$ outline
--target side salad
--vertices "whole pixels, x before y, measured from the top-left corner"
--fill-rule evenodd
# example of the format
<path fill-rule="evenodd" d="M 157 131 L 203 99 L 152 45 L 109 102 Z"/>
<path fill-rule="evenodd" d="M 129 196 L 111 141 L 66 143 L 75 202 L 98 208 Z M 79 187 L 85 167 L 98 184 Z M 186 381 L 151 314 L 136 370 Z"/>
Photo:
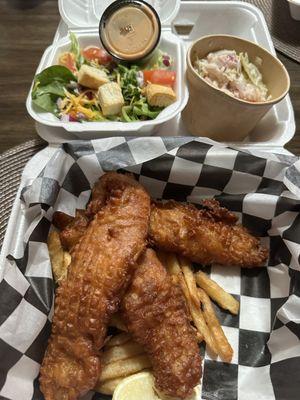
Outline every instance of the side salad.
<path fill-rule="evenodd" d="M 117 62 L 102 48 L 91 46 L 81 49 L 77 38 L 73 32 L 70 33 L 71 46 L 69 51 L 61 54 L 58 60 L 58 65 L 50 66 L 35 76 L 32 94 L 32 100 L 35 105 L 47 112 L 52 113 L 63 122 L 115 121 L 130 122 L 155 119 L 163 109 L 176 101 L 176 95 L 174 91 L 174 86 L 176 79 L 176 72 L 172 70 L 173 60 L 169 55 L 158 50 L 147 64 L 128 64 L 121 62 Z"/>

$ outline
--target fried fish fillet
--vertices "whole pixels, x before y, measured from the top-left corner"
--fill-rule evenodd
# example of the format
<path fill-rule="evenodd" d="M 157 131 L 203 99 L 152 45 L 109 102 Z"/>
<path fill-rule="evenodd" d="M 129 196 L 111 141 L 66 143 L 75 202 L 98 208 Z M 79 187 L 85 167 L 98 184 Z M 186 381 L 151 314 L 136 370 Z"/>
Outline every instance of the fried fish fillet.
<path fill-rule="evenodd" d="M 87 227 L 98 211 L 102 208 L 105 203 L 107 194 L 104 189 L 101 180 L 98 180 L 95 184 L 92 190 L 92 194 L 86 210 L 76 210 L 75 218 L 57 210 L 53 215 L 53 221 L 54 226 L 58 228 L 60 232 L 59 233 L 61 243 L 65 250 L 70 251 L 76 244 L 84 233 Z"/>
<path fill-rule="evenodd" d="M 100 368 L 99 351 L 103 345 L 105 339 L 107 325 L 113 313 L 117 311 L 121 299 L 131 278 L 137 259 L 145 247 L 149 222 L 150 206 L 150 200 L 148 195 L 142 187 L 134 180 L 127 176 L 114 173 L 108 173 L 101 177 L 99 183 L 103 193 L 103 206 L 94 217 L 75 246 L 72 250 L 72 261 L 68 271 L 67 279 L 63 280 L 56 293 L 52 332 L 40 371 L 40 380 L 41 388 L 46 400 L 74 400 L 94 387 L 99 376 Z"/>
<path fill-rule="evenodd" d="M 183 399 L 191 395 L 193 388 L 200 383 L 201 375 L 201 360 L 195 334 L 190 325 L 184 298 L 180 288 L 172 282 L 171 278 L 158 259 L 153 250 L 149 249 L 140 257 L 132 282 L 121 304 L 121 314 L 126 326 L 136 341 L 144 347 L 150 358 L 153 368 L 156 388 L 166 395 Z"/>
<path fill-rule="evenodd" d="M 236 224 L 237 218 L 225 208 L 220 207 L 219 203 L 215 199 L 202 202 L 204 208 L 199 210 L 193 205 L 180 204 L 174 201 L 169 201 L 165 203 L 158 202 L 154 203 L 151 210 L 149 236 L 151 241 L 154 246 L 165 251 L 172 252 L 182 255 L 194 262 L 200 263 L 204 265 L 214 263 L 240 266 L 243 267 L 255 267 L 262 266 L 265 262 L 268 256 L 268 250 L 260 245 L 260 241 L 249 233 L 246 228 Z"/>
<path fill-rule="evenodd" d="M 202 201 L 203 209 L 198 209 L 191 204 L 187 205 L 172 201 L 164 203 L 156 202 L 152 204 L 149 233 L 151 242 L 157 248 L 184 256 L 192 261 L 203 264 L 209 264 L 214 263 L 235 265 L 247 268 L 263 266 L 268 256 L 268 250 L 260 245 L 260 241 L 249 233 L 246 228 L 236 224 L 237 218 L 235 214 L 220 206 L 216 200 L 211 199 Z M 61 240 L 67 250 L 71 249 L 67 245 L 66 236 L 69 243 L 76 242 L 82 233 L 82 224 L 77 215 L 74 221 L 64 225 L 64 229 L 60 234 Z M 88 208 L 88 215 L 90 219 L 97 210 L 100 203 L 96 200 L 99 189 L 96 188 Z M 66 218 L 61 216 L 60 227 Z"/>
<path fill-rule="evenodd" d="M 102 181 L 99 179 L 95 184 L 92 190 L 92 195 L 89 203 L 86 210 L 76 210 L 75 217 L 70 216 L 62 212 L 58 211 L 54 213 L 53 218 L 53 224 L 60 230 L 60 234 L 59 232 L 61 243 L 65 250 L 71 251 L 76 244 L 84 233 L 87 227 L 93 218 L 97 213 L 101 209 L 105 203 L 107 194 L 104 188 L 103 189 Z"/>

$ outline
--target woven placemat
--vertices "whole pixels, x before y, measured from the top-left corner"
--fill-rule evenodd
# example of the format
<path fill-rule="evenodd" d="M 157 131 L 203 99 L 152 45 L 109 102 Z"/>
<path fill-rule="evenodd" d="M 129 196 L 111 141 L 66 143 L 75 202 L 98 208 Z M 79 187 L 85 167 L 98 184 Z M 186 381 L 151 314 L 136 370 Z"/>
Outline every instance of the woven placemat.
<path fill-rule="evenodd" d="M 263 13 L 265 18 L 276 49 L 280 52 L 300 63 L 300 22 L 293 19 L 290 14 L 289 5 L 287 0 L 240 0 L 245 2 L 250 3 L 258 7 Z"/>
<path fill-rule="evenodd" d="M 33 155 L 46 146 L 46 143 L 40 139 L 36 139 L 24 143 L 24 144 L 17 146 L 5 152 L 0 155 L 0 229 L 0 249 L 1 249 L 8 221 L 15 196 L 20 183 L 22 172 L 26 164 Z"/>

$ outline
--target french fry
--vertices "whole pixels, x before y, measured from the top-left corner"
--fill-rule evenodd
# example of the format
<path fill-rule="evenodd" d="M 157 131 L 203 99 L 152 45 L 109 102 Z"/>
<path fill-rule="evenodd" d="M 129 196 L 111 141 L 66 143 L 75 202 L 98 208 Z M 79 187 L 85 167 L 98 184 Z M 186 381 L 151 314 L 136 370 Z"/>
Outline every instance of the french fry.
<path fill-rule="evenodd" d="M 127 328 L 121 318 L 119 314 L 117 313 L 113 315 L 110 321 L 109 326 L 111 326 L 115 327 L 120 330 L 126 332 L 128 331 Z"/>
<path fill-rule="evenodd" d="M 200 271 L 196 273 L 196 281 L 199 286 L 222 308 L 227 310 L 231 312 L 232 314 L 237 315 L 239 311 L 239 303 L 233 296 L 228 293 L 223 289 L 215 282 L 208 277 L 204 272 Z"/>
<path fill-rule="evenodd" d="M 144 353 L 144 349 L 138 344 L 132 341 L 129 341 L 119 346 L 114 346 L 107 349 L 104 348 L 104 351 L 102 355 L 101 360 L 103 364 L 108 364 L 112 363 L 116 361 L 122 360 L 136 356 Z"/>
<path fill-rule="evenodd" d="M 134 374 L 147 368 L 151 367 L 150 361 L 147 355 L 144 354 L 123 360 L 121 360 L 108 364 L 104 365 L 97 385 L 105 381 L 114 379 L 128 376 Z"/>
<path fill-rule="evenodd" d="M 209 330 L 204 317 L 203 313 L 201 309 L 201 301 L 199 298 L 195 278 L 190 264 L 184 259 L 179 258 L 183 274 L 180 279 L 180 284 L 188 304 L 189 309 L 195 326 L 200 334 L 210 349 L 214 354 L 217 354 L 217 349 L 212 336 Z"/>
<path fill-rule="evenodd" d="M 167 271 L 171 276 L 172 282 L 177 285 L 179 284 L 179 278 L 182 273 L 178 263 L 175 255 L 170 253 L 166 253 L 158 250 L 157 254 L 160 261 L 167 270 Z"/>
<path fill-rule="evenodd" d="M 204 338 L 202 334 L 197 330 L 196 331 L 197 342 L 199 343 L 203 342 Z"/>
<path fill-rule="evenodd" d="M 218 354 L 216 347 L 211 334 L 206 323 L 202 312 L 199 306 L 196 306 L 192 300 L 186 283 L 182 275 L 180 280 L 180 284 L 186 299 L 192 318 L 193 322 L 201 336 L 204 340 L 210 349 L 214 354 Z"/>
<path fill-rule="evenodd" d="M 193 322 L 197 330 L 197 339 L 199 343 L 204 339 L 214 354 L 217 354 L 215 348 L 212 338 L 207 327 L 201 310 L 199 306 L 199 301 L 197 298 L 198 306 L 195 305 L 191 298 L 188 287 L 184 278 L 179 262 L 177 258 L 174 254 L 168 253 L 166 256 L 166 266 L 168 271 L 178 282 L 183 292 L 187 304 L 191 319 Z"/>
<path fill-rule="evenodd" d="M 200 343 L 204 340 L 202 333 L 201 335 L 200 333 L 195 326 L 191 325 L 192 328 L 197 338 L 197 342 Z"/>
<path fill-rule="evenodd" d="M 122 345 L 130 340 L 131 340 L 131 338 L 130 334 L 124 332 L 124 333 L 119 334 L 115 336 L 114 336 L 109 340 L 108 341 L 105 346 L 106 348 L 115 346 L 119 346 Z"/>
<path fill-rule="evenodd" d="M 70 253 L 69 253 L 65 251 L 64 252 L 64 260 L 63 260 L 65 272 L 66 270 L 66 273 L 69 266 L 71 263 L 71 257 Z"/>
<path fill-rule="evenodd" d="M 200 299 L 202 303 L 204 317 L 207 324 L 212 334 L 218 351 L 217 352 L 222 360 L 226 362 L 231 362 L 233 354 L 233 350 L 228 341 L 218 320 L 215 313 L 210 299 L 203 289 L 198 289 L 198 294 Z"/>
<path fill-rule="evenodd" d="M 165 258 L 166 256 L 166 267 L 168 271 L 171 275 L 181 275 L 182 273 L 176 255 L 175 255 L 171 253 L 166 253 Z"/>
<path fill-rule="evenodd" d="M 118 378 L 110 380 L 100 383 L 98 383 L 95 388 L 95 391 L 107 395 L 113 395 L 114 391 L 119 383 L 124 379 L 122 378 Z"/>
<path fill-rule="evenodd" d="M 195 277 L 192 269 L 191 264 L 184 259 L 183 258 L 179 258 L 179 262 L 184 276 L 185 281 L 187 285 L 191 298 L 196 306 L 201 306 L 201 303 L 199 299 L 197 291 L 197 287 Z"/>
<path fill-rule="evenodd" d="M 64 258 L 64 251 L 62 247 L 59 235 L 60 234 L 56 231 L 51 231 L 48 237 L 48 241 L 47 241 L 50 260 L 55 281 L 58 282 L 66 277 L 67 272 L 67 268 L 65 267 Z"/>

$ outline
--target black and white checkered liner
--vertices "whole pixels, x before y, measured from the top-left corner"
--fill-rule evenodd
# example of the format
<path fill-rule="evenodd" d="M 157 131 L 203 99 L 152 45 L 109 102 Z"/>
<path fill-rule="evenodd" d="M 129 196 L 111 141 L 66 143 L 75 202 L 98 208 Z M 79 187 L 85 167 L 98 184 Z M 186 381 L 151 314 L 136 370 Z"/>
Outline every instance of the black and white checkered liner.
<path fill-rule="evenodd" d="M 17 249 L 0 269 L 3 274 L 0 289 L 0 399 L 20 400 L 43 399 L 38 383 L 39 369 L 51 328 L 54 288 L 46 241 L 54 209 L 73 214 L 76 208 L 84 208 L 89 198 L 91 187 L 104 171 L 121 169 L 133 172 L 153 197 L 198 203 L 204 198 L 214 196 L 225 206 L 237 213 L 241 222 L 262 239 L 270 249 L 270 257 L 266 268 L 248 270 L 214 265 L 207 270 L 215 281 L 240 300 L 240 316 L 234 316 L 215 307 L 225 332 L 234 350 L 234 356 L 230 365 L 213 358 L 202 348 L 204 359 L 204 371 L 202 389 L 202 399 L 243 400 L 294 400 L 299 399 L 300 340 L 300 200 L 299 196 L 300 178 L 297 159 L 269 154 L 265 156 L 243 152 L 206 140 L 178 138 L 117 138 L 67 144 L 59 148 L 37 179 L 23 189 L 22 197 L 27 228 L 24 238 L 16 233 Z M 109 397 L 91 393 L 87 399 L 105 399 Z"/>

